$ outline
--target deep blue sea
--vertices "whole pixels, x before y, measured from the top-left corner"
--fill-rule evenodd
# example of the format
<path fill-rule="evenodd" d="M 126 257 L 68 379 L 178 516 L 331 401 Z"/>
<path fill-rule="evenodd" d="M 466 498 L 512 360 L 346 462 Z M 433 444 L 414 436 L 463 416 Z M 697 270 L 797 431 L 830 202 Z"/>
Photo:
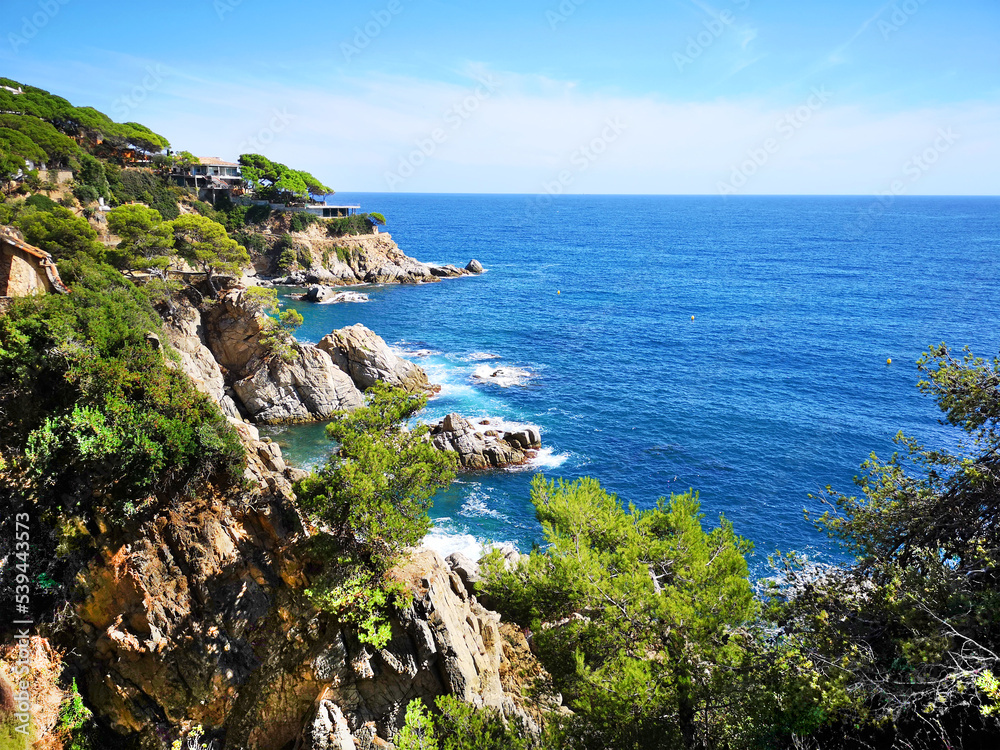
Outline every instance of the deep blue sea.
<path fill-rule="evenodd" d="M 405 252 L 423 261 L 461 265 L 476 257 L 488 273 L 426 285 L 371 287 L 367 304 L 312 305 L 290 302 L 306 317 L 297 337 L 313 343 L 334 329 L 360 321 L 421 364 L 443 389 L 426 410 L 428 420 L 456 410 L 465 416 L 539 426 L 545 449 L 529 469 L 465 476 L 436 498 L 431 544 L 444 552 L 474 548 L 483 541 L 513 541 L 525 550 L 542 537 L 528 496 L 531 476 L 539 471 L 553 477 L 593 476 L 623 500 L 645 508 L 669 493 L 698 489 L 708 524 L 723 514 L 757 547 L 758 560 L 777 549 L 802 551 L 816 558 L 836 558 L 834 546 L 803 518 L 803 510 L 819 507 L 809 496 L 828 484 L 847 491 L 868 453 L 892 454 L 892 438 L 900 429 L 936 445 L 954 440 L 932 400 L 918 393 L 915 362 L 928 345 L 943 341 L 993 357 L 1000 349 L 1000 198 L 898 198 L 886 206 L 869 197 L 697 197 L 338 194 L 337 200 L 387 215 L 387 229 Z M 328 449 L 320 424 L 272 431 L 294 463 L 316 464 Z M 475 379 L 477 367 L 521 368 L 526 375 L 505 388 Z"/>

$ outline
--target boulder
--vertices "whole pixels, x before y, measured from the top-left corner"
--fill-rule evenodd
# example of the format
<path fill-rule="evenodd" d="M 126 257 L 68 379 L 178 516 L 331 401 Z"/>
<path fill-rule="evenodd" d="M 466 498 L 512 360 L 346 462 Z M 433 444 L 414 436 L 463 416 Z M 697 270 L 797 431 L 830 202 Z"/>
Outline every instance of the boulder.
<path fill-rule="evenodd" d="M 204 340 L 218 364 L 237 376 L 249 368 L 253 370 L 257 360 L 267 357 L 268 349 L 261 341 L 266 320 L 265 314 L 257 310 L 246 298 L 246 290 L 238 288 L 224 293 L 202 316 Z"/>
<path fill-rule="evenodd" d="M 536 449 L 541 447 L 540 433 L 537 429 L 529 427 L 519 431 L 513 432 L 506 432 L 503 436 L 504 441 L 522 450 Z"/>
<path fill-rule="evenodd" d="M 476 259 L 472 259 L 465 268 L 465 270 L 471 273 L 476 274 L 480 274 L 484 272 L 484 268 L 480 262 Z"/>
<path fill-rule="evenodd" d="M 323 302 L 334 294 L 334 289 L 328 286 L 317 284 L 309 287 L 303 297 L 304 301 L 317 302 Z"/>
<path fill-rule="evenodd" d="M 438 277 L 449 278 L 465 275 L 465 273 L 454 265 L 448 264 L 449 265 L 437 266 L 430 266 L 429 270 L 431 274 Z"/>
<path fill-rule="evenodd" d="M 446 560 L 450 568 L 460 579 L 467 592 L 470 596 L 477 594 L 477 585 L 481 580 L 479 573 L 479 564 L 463 553 L 456 552 L 449 555 Z"/>
<path fill-rule="evenodd" d="M 330 356 L 334 364 L 350 377 L 359 389 L 366 390 L 380 380 L 413 393 L 433 390 L 422 368 L 394 354 L 383 339 L 360 323 L 335 331 L 324 337 L 316 347 Z"/>
<path fill-rule="evenodd" d="M 527 450 L 511 444 L 497 437 L 495 433 L 491 435 L 478 431 L 473 423 L 457 414 L 451 413 L 439 423 L 431 427 L 432 444 L 440 450 L 458 452 L 460 467 L 467 469 L 490 469 L 522 464 L 528 459 Z"/>
<path fill-rule="evenodd" d="M 263 423 L 275 423 L 293 421 L 304 421 L 327 418 L 337 411 L 356 409 L 363 405 L 362 395 L 348 375 L 336 365 L 326 352 L 308 345 L 294 344 L 293 349 L 294 354 L 290 362 L 276 356 L 262 363 L 248 376 L 233 383 L 233 388 L 254 420 Z"/>

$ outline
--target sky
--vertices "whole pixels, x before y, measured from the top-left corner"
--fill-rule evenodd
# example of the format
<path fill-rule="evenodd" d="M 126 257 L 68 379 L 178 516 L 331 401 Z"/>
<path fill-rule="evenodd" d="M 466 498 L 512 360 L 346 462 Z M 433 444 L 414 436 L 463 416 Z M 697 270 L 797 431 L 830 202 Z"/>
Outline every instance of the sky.
<path fill-rule="evenodd" d="M 312 173 L 338 191 L 479 193 L 993 195 L 1000 193 L 1000 2 L 996 0 L 797 0 L 552 0 L 489 2 L 422 0 L 264 3 L 260 0 L 191 0 L 87 3 L 82 0 L 4 0 L 0 13 L 0 74 L 97 108 L 119 121 L 141 122 L 167 138 L 175 149 L 232 160 L 250 151 Z"/>

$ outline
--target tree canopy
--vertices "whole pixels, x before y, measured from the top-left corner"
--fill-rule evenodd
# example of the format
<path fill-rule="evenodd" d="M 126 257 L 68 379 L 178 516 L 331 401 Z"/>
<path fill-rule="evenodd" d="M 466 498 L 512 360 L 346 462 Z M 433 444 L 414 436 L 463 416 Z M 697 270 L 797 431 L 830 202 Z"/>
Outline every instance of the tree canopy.
<path fill-rule="evenodd" d="M 7 113 L 18 113 L 50 123 L 62 134 L 83 138 L 93 145 L 104 142 L 117 151 L 134 148 L 149 152 L 158 152 L 169 146 L 168 140 L 138 123 L 117 123 L 103 113 L 91 107 L 76 107 L 67 100 L 36 87 L 24 85 L 7 78 L 0 78 L 0 85 L 23 90 L 19 95 L 0 87 L 0 111 Z"/>
<path fill-rule="evenodd" d="M 260 154 L 244 154 L 239 157 L 244 182 L 257 197 L 274 202 L 291 202 L 308 198 L 309 194 L 330 194 L 334 191 L 307 172 L 292 169 L 281 163 L 273 162 Z"/>
<path fill-rule="evenodd" d="M 595 479 L 583 478 L 572 483 L 551 482 L 537 475 L 532 485 L 532 499 L 548 545 L 545 552 L 535 551 L 524 564 L 506 571 L 496 552 L 487 563 L 490 594 L 500 602 L 501 610 L 523 626 L 530 626 L 543 663 L 580 718 L 567 741 L 586 747 L 695 747 L 731 739 L 739 731 L 741 703 L 738 692 L 751 638 L 742 628 L 756 618 L 759 609 L 749 582 L 745 555 L 752 549 L 750 543 L 738 537 L 725 519 L 709 533 L 702 529 L 698 498 L 693 492 L 662 499 L 651 510 L 624 509 L 616 497 L 605 492 Z"/>
<path fill-rule="evenodd" d="M 214 275 L 242 275 L 242 269 L 251 264 L 246 250 L 230 237 L 222 225 L 206 217 L 195 214 L 186 214 L 173 221 L 171 225 L 176 241 L 177 254 L 206 273 L 209 283 L 215 288 Z"/>
<path fill-rule="evenodd" d="M 122 239 L 117 246 L 119 253 L 118 266 L 136 270 L 165 272 L 170 263 L 175 240 L 173 224 L 165 222 L 159 212 L 141 204 L 130 204 L 117 207 L 107 214 L 108 228 Z"/>

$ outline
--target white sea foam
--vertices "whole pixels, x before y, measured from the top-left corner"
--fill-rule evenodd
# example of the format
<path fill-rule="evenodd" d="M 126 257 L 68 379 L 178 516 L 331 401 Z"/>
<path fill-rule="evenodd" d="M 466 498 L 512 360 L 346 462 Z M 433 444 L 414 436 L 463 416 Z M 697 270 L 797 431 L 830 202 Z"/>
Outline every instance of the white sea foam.
<path fill-rule="evenodd" d="M 563 465 L 570 457 L 570 453 L 555 453 L 553 448 L 549 447 L 543 447 L 537 451 L 536 455 L 529 461 L 529 465 L 535 468 L 553 469 Z"/>
<path fill-rule="evenodd" d="M 335 294 L 329 298 L 321 301 L 317 304 L 355 303 L 360 303 L 369 302 L 369 298 L 367 294 L 352 292 L 341 292 Z"/>
<path fill-rule="evenodd" d="M 456 552 L 464 553 L 472 559 L 477 560 L 484 554 L 483 543 L 470 534 L 451 531 L 435 526 L 422 541 L 422 546 L 435 550 L 444 557 Z"/>
<path fill-rule="evenodd" d="M 474 352 L 463 358 L 469 361 L 478 361 L 487 360 L 500 359 L 500 356 L 489 352 Z"/>
<path fill-rule="evenodd" d="M 481 382 L 490 384 L 505 388 L 513 386 L 523 386 L 533 375 L 530 371 L 515 367 L 496 367 L 488 364 L 484 364 L 477 367 L 473 373 L 472 378 Z"/>
<path fill-rule="evenodd" d="M 463 504 L 460 512 L 462 516 L 469 517 L 492 517 L 501 520 L 507 520 L 506 516 L 500 512 L 489 506 L 488 501 L 490 498 L 488 494 L 480 490 L 476 490 L 469 494 Z"/>

